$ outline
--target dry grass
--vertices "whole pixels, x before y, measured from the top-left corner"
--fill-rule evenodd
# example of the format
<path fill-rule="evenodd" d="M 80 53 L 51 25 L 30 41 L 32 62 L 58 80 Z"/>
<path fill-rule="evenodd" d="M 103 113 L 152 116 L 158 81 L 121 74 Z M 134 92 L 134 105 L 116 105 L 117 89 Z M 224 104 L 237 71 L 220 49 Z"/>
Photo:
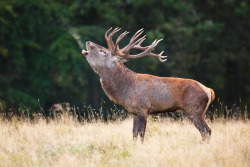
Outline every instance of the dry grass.
<path fill-rule="evenodd" d="M 212 130 L 212 137 L 210 143 L 203 143 L 198 131 L 192 124 L 187 121 L 179 122 L 174 122 L 170 120 L 159 120 L 149 119 L 144 145 L 138 141 L 135 146 L 132 141 L 132 119 L 130 118 L 123 121 L 119 121 L 108 123 L 101 122 L 80 124 L 69 118 L 59 121 L 53 121 L 47 122 L 44 118 L 32 123 L 28 121 L 6 121 L 0 120 L 0 166 L 98 166 L 113 166 L 117 167 L 128 166 L 226 166 L 236 166 L 245 167 L 250 166 L 250 122 L 237 121 L 233 122 L 217 121 L 213 123 L 208 123 Z"/>

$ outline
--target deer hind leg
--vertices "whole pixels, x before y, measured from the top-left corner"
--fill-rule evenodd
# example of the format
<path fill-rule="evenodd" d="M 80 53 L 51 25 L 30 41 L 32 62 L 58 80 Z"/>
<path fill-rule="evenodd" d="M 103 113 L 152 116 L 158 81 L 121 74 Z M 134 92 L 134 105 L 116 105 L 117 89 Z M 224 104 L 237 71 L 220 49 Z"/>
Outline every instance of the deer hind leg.
<path fill-rule="evenodd" d="M 207 104 L 203 105 L 198 106 L 200 107 L 192 107 L 191 109 L 189 108 L 190 109 L 185 109 L 185 111 L 188 117 L 193 123 L 197 129 L 198 129 L 201 134 L 203 141 L 211 139 L 210 138 L 211 134 L 211 130 L 206 123 L 204 119 L 204 113 L 205 113 L 207 108 Z"/>
<path fill-rule="evenodd" d="M 205 140 L 210 140 L 211 134 L 211 130 L 208 126 L 204 119 L 202 119 L 202 124 L 206 127 L 206 131 L 205 136 L 204 135 Z"/>
<path fill-rule="evenodd" d="M 196 115 L 188 114 L 189 119 L 192 121 L 195 126 L 199 131 L 202 137 L 202 139 L 203 141 L 211 139 L 210 138 L 211 134 L 211 130 L 206 123 L 204 119 L 205 118 L 201 118 L 203 117 L 201 116 Z"/>
<path fill-rule="evenodd" d="M 141 140 L 142 144 L 144 140 L 146 126 L 147 120 L 147 114 L 141 113 L 136 114 L 138 115 L 134 115 L 133 126 L 133 137 L 135 143 L 136 140 L 139 133 Z"/>

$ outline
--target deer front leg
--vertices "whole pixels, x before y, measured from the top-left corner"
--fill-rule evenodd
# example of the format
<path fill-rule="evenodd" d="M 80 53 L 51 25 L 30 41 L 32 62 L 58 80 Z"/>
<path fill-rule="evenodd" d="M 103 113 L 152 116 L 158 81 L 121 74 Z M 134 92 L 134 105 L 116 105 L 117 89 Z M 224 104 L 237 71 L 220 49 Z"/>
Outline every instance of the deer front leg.
<path fill-rule="evenodd" d="M 147 120 L 147 115 L 145 114 L 141 114 L 143 115 L 138 115 L 139 124 L 138 129 L 139 134 L 141 138 L 141 141 L 143 144 L 145 132 Z"/>
<path fill-rule="evenodd" d="M 138 126 L 139 122 L 138 124 L 139 120 L 138 122 L 138 117 L 139 116 L 135 115 L 133 117 L 133 138 L 134 144 L 136 142 L 138 134 Z"/>
<path fill-rule="evenodd" d="M 141 141 L 143 144 L 145 132 L 147 120 L 147 114 L 145 113 L 139 113 L 136 115 L 134 115 L 133 122 L 133 135 L 134 143 L 137 139 L 138 133 L 139 133 L 141 140 Z"/>

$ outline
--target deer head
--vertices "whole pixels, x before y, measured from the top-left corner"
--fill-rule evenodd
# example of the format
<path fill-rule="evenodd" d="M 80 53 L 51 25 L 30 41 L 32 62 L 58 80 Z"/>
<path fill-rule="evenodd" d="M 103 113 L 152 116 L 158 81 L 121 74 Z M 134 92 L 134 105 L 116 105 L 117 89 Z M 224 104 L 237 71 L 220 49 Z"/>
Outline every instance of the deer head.
<path fill-rule="evenodd" d="M 113 43 L 112 38 L 117 31 L 121 30 L 120 28 L 116 28 L 108 35 L 112 28 L 110 28 L 105 34 L 105 38 L 106 40 L 108 45 L 108 49 L 105 48 L 92 42 L 86 42 L 86 46 L 87 50 L 88 51 L 82 50 L 82 54 L 86 57 L 87 60 L 94 70 L 99 67 L 108 66 L 112 65 L 112 63 L 117 62 L 123 63 L 128 61 L 129 59 L 133 59 L 142 57 L 147 56 L 151 56 L 156 57 L 162 62 L 166 61 L 166 56 L 162 56 L 163 52 L 163 51 L 159 54 L 150 53 L 162 39 L 158 40 L 155 40 L 151 45 L 147 46 L 141 46 L 142 42 L 146 39 L 146 35 L 140 38 L 139 38 L 142 33 L 143 33 L 143 29 L 141 29 L 134 34 L 130 41 L 128 45 L 121 49 L 120 49 L 118 45 L 119 43 L 129 32 L 126 31 L 120 35 L 117 39 L 115 44 Z M 130 55 L 129 53 L 131 49 L 137 49 L 142 51 L 144 51 L 140 53 L 135 55 Z"/>

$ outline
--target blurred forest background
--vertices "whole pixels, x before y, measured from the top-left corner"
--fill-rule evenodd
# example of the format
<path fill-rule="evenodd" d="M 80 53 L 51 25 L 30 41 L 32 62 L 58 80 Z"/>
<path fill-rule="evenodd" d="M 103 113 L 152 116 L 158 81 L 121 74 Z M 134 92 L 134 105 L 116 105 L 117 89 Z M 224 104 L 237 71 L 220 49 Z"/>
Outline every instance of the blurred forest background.
<path fill-rule="evenodd" d="M 246 0 L 205 0 L 201 1 L 193 0 L 188 1 L 178 0 L 75 0 L 0 0 L 0 110 L 8 112 L 22 108 L 28 108 L 33 112 L 38 112 L 42 107 L 45 113 L 53 104 L 67 102 L 72 106 L 82 107 L 90 105 L 97 109 L 103 106 L 110 107 L 114 104 L 108 100 L 101 87 L 98 75 L 94 73 L 81 53 L 81 43 L 77 43 L 76 38 L 82 42 L 91 41 L 103 46 L 107 47 L 104 37 L 106 30 L 111 27 L 121 27 L 123 31 L 130 31 L 129 35 L 123 40 L 121 45 L 125 45 L 137 30 L 144 27 L 147 38 L 144 45 L 150 44 L 156 39 L 164 39 L 156 48 L 154 54 L 164 50 L 169 60 L 161 64 L 157 59 L 148 57 L 129 61 L 125 65 L 135 72 L 152 74 L 160 76 L 188 78 L 194 79 L 213 89 L 216 95 L 215 106 L 220 101 L 229 107 L 250 104 L 250 2 Z M 71 35 L 74 31 L 75 38 Z"/>

